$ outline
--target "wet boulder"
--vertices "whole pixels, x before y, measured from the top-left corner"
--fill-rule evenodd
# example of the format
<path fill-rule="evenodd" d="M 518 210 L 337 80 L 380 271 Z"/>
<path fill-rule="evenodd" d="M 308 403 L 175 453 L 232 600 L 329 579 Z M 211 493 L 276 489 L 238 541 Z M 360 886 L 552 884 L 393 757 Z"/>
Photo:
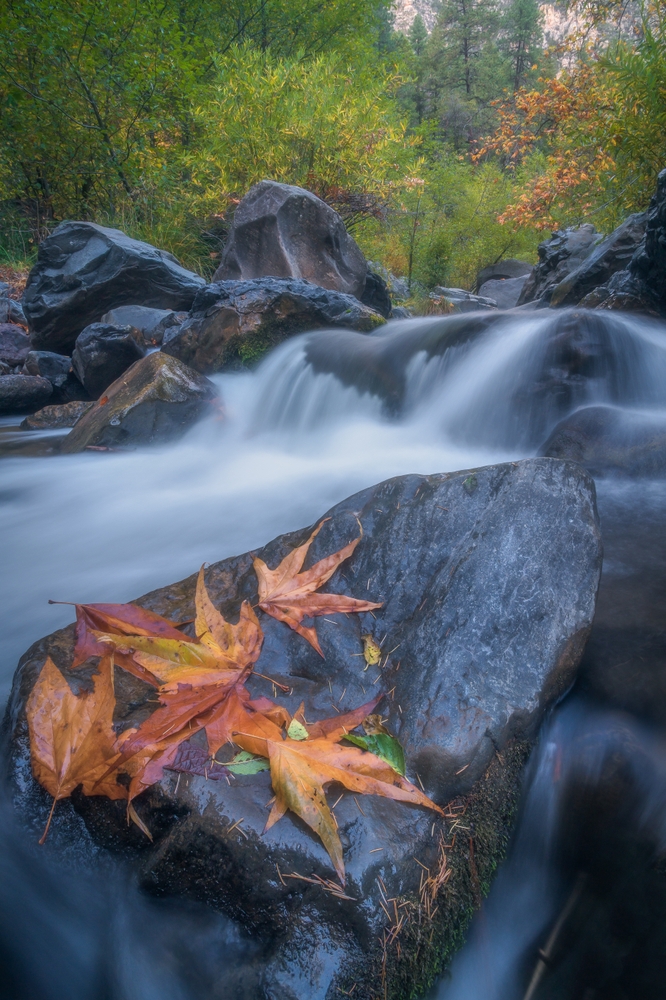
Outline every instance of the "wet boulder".
<path fill-rule="evenodd" d="M 578 465 L 542 458 L 441 475 L 397 477 L 358 493 L 331 509 L 309 552 L 306 568 L 364 532 L 355 553 L 327 582 L 326 591 L 384 602 L 374 613 L 328 615 L 314 620 L 324 659 L 287 625 L 259 612 L 266 640 L 248 687 L 254 696 L 278 697 L 293 714 L 303 700 L 308 721 L 329 717 L 384 695 L 378 710 L 404 747 L 408 776 L 445 808 L 445 815 L 380 798 L 329 790 L 345 853 L 345 892 L 334 891 L 332 863 L 318 838 L 290 812 L 264 833 L 271 788 L 267 772 L 227 780 L 222 769 L 206 768 L 203 774 L 169 771 L 136 801 L 137 811 L 155 838 L 134 856 L 141 883 L 155 894 L 201 897 L 239 921 L 263 944 L 268 954 L 263 996 L 305 1000 L 357 989 L 359 996 L 398 996 L 405 981 L 418 996 L 462 939 L 468 921 L 504 852 L 515 814 L 522 766 L 543 716 L 572 683 L 592 621 L 601 564 L 601 544 L 593 482 Z M 37 822 L 49 812 L 49 798 L 27 780 L 24 703 L 49 652 L 68 678 L 74 638 L 71 626 L 34 645 L 20 662 L 8 713 L 14 773 L 22 783 L 20 808 Z M 258 555 L 272 568 L 310 534 L 310 527 L 276 538 L 261 549 L 212 564 L 205 575 L 211 597 L 228 620 L 236 621 L 243 598 L 257 604 L 257 580 L 251 560 Z M 127 826 L 122 803 L 80 796 L 57 807 L 56 828 L 80 837 L 80 815 L 97 843 L 133 848 L 141 834 Z M 142 597 L 139 603 L 181 623 L 192 619 L 195 576 Z M 152 710 L 151 693 L 119 679 L 117 718 L 130 727 Z M 365 665 L 361 637 L 369 632 L 383 648 L 379 664 Z M 406 917 L 399 931 L 391 934 L 395 912 Z M 190 742 L 193 759 L 207 750 Z"/>
<path fill-rule="evenodd" d="M 540 450 L 541 455 L 578 462 L 595 476 L 612 475 L 628 476 L 661 477 L 666 476 L 666 417 L 659 412 L 635 411 L 609 406 L 590 406 L 579 409 L 558 424 Z"/>
<path fill-rule="evenodd" d="M 171 254 L 129 237 L 125 233 L 89 222 L 63 222 L 40 244 L 37 262 L 29 274 L 22 304 L 30 327 L 34 349 L 71 353 L 77 337 L 86 326 L 99 320 L 110 309 L 123 305 L 136 303 L 160 309 L 188 310 L 199 288 L 205 285 L 204 279 L 182 267 Z"/>
<path fill-rule="evenodd" d="M 181 324 L 186 317 L 186 313 L 172 310 L 151 308 L 139 305 L 125 305 L 111 310 L 101 318 L 101 322 L 115 326 L 130 326 L 135 333 L 136 340 L 143 341 L 146 347 L 155 347 L 161 344 L 166 330 Z"/>
<path fill-rule="evenodd" d="M 607 284 L 614 274 L 626 268 L 644 237 L 647 219 L 646 212 L 630 216 L 602 242 L 596 245 L 580 266 L 568 274 L 552 291 L 550 302 L 551 307 L 559 307 L 579 304 L 583 298 L 599 286 Z"/>
<path fill-rule="evenodd" d="M 20 326 L 10 323 L 1 323 L 0 328 L 0 360 L 10 367 L 22 366 L 30 350 L 30 339 L 26 333 Z"/>
<path fill-rule="evenodd" d="M 494 278 L 486 281 L 479 287 L 479 296 L 495 301 L 499 309 L 510 309 L 516 306 L 529 275 L 525 274 L 521 276 L 510 278 Z"/>
<path fill-rule="evenodd" d="M 94 323 L 85 328 L 77 338 L 72 358 L 73 369 L 86 390 L 92 398 L 97 398 L 135 362 L 144 356 L 145 350 L 142 341 L 138 339 L 131 327 L 118 327 L 102 323 Z"/>
<path fill-rule="evenodd" d="M 21 303 L 15 299 L 11 297 L 11 290 L 9 284 L 5 282 L 0 282 L 0 324 L 4 324 L 8 323 L 23 326 L 27 325 L 25 317 Z"/>
<path fill-rule="evenodd" d="M 521 293 L 518 304 L 542 302 L 548 304 L 556 286 L 572 272 L 576 270 L 591 253 L 602 239 L 592 224 L 586 223 L 577 227 L 553 232 L 551 238 L 539 244 L 538 251 L 539 261 L 526 282 Z"/>
<path fill-rule="evenodd" d="M 73 427 L 83 414 L 93 407 L 94 403 L 90 401 L 79 400 L 61 404 L 49 405 L 26 417 L 20 425 L 21 429 L 34 431 L 67 429 Z"/>
<path fill-rule="evenodd" d="M 361 298 L 365 287 L 367 266 L 364 256 L 353 239 L 347 232 L 341 217 L 320 198 L 303 188 L 267 180 L 254 185 L 237 206 L 229 236 L 223 252 L 221 263 L 213 278 L 213 282 L 268 277 L 304 279 L 322 287 Z"/>
<path fill-rule="evenodd" d="M 6 374 L 0 376 L 0 415 L 20 414 L 33 413 L 46 405 L 52 394 L 52 384 L 44 378 L 20 374 Z"/>
<path fill-rule="evenodd" d="M 48 379 L 53 388 L 51 403 L 55 405 L 65 404 L 77 400 L 90 400 L 90 395 L 74 372 L 71 357 L 50 352 L 40 351 L 30 351 L 26 358 L 23 369 L 26 374 Z"/>
<path fill-rule="evenodd" d="M 258 360 L 270 349 L 289 337 L 302 332 L 330 327 L 341 327 L 368 333 L 384 323 L 383 317 L 350 295 L 325 289 L 309 281 L 292 279 L 263 278 L 249 281 L 220 281 L 212 284 L 198 294 L 189 316 L 180 327 L 167 330 L 161 350 L 205 374 L 250 364 Z"/>
<path fill-rule="evenodd" d="M 69 453 L 92 449 L 106 450 L 127 449 L 166 442 L 180 437 L 197 421 L 214 412 L 218 401 L 217 389 L 210 381 L 177 360 L 156 351 L 137 361 L 106 389 L 105 393 L 78 421 L 63 443 L 62 452 Z"/>
<path fill-rule="evenodd" d="M 392 311 L 392 300 L 388 285 L 382 276 L 378 273 L 368 268 L 366 275 L 366 281 L 364 290 L 361 299 L 364 304 L 378 312 L 385 318 L 390 318 Z"/>

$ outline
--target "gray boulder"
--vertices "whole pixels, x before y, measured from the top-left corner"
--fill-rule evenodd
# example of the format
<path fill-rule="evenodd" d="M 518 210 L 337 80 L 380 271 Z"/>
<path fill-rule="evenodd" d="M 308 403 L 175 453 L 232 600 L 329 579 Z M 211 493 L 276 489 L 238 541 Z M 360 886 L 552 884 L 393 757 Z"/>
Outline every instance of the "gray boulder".
<path fill-rule="evenodd" d="M 67 429 L 73 427 L 81 416 L 95 405 L 92 401 L 79 400 L 57 405 L 49 405 L 26 417 L 20 425 L 21 429 L 34 431 Z"/>
<path fill-rule="evenodd" d="M 306 331 L 331 327 L 342 327 L 368 333 L 384 323 L 384 318 L 352 296 L 325 289 L 308 281 L 292 279 L 264 278 L 248 281 L 221 281 L 210 285 L 198 294 L 189 316 L 180 327 L 167 330 L 161 351 L 181 360 L 202 373 L 208 374 L 256 362 L 271 348 L 291 336 Z"/>
<path fill-rule="evenodd" d="M 487 298 L 496 302 L 499 309 L 511 309 L 517 305 L 523 289 L 530 274 L 525 274 L 521 276 L 510 278 L 494 278 L 486 281 L 479 287 L 479 296 Z"/>
<path fill-rule="evenodd" d="M 107 450 L 128 449 L 165 442 L 182 436 L 194 423 L 215 411 L 218 400 L 216 387 L 207 379 L 173 358 L 155 352 L 138 360 L 115 382 L 110 385 L 100 400 L 81 417 L 63 443 L 62 452 L 71 453 L 91 449 Z"/>
<path fill-rule="evenodd" d="M 321 881 L 335 876 L 321 841 L 289 813 L 264 834 L 270 790 L 269 775 L 239 776 L 229 784 L 222 771 L 196 766 L 197 745 L 192 741 L 181 773 L 168 773 L 135 803 L 155 839 L 134 857 L 141 883 L 155 893 L 201 897 L 231 915 L 262 940 L 268 953 L 263 996 L 303 1000 L 356 990 L 361 997 L 384 995 L 383 972 L 388 995 L 398 996 L 401 982 L 418 996 L 462 940 L 469 917 L 504 853 L 516 809 L 522 764 L 546 711 L 571 685 L 592 621 L 601 565 L 601 545 L 593 482 L 579 466 L 550 459 L 533 459 L 458 473 L 398 477 L 358 493 L 333 508 L 313 544 L 306 567 L 349 542 L 363 526 L 363 538 L 352 558 L 329 580 L 326 590 L 385 602 L 374 614 L 317 617 L 316 628 L 325 661 L 289 627 L 260 612 L 266 642 L 248 686 L 255 697 L 275 694 L 263 672 L 288 689 L 280 698 L 293 713 L 303 700 L 308 721 L 328 717 L 384 694 L 380 712 L 405 749 L 408 776 L 447 808 L 444 820 L 429 811 L 370 796 L 330 791 L 344 849 L 347 880 L 344 895 L 328 892 Z M 26 797 L 25 702 L 48 652 L 68 678 L 74 637 L 71 626 L 34 645 L 21 661 L 8 711 L 14 773 L 22 785 L 22 807 L 36 822 L 49 811 L 48 797 L 33 785 L 33 799 Z M 205 579 L 213 600 L 229 620 L 236 621 L 241 599 L 257 602 L 254 554 L 273 567 L 311 532 L 309 528 L 279 537 L 261 549 L 210 566 Z M 131 849 L 141 835 L 127 827 L 123 804 L 77 796 L 72 803 L 97 841 Z M 139 603 L 180 622 L 192 619 L 195 576 L 142 598 Z M 131 727 L 151 709 L 149 690 L 119 682 L 117 717 Z M 361 636 L 370 632 L 384 649 L 381 665 L 364 669 Z M 79 837 L 79 821 L 64 802 L 59 822 Z M 424 870 L 441 881 L 439 890 L 423 889 Z M 391 937 L 393 902 L 405 925 Z"/>
<path fill-rule="evenodd" d="M 157 346 L 161 344 L 166 330 L 175 326 L 179 326 L 186 317 L 186 313 L 165 309 L 157 309 L 139 305 L 125 305 L 111 310 L 101 318 L 101 322 L 114 326 L 128 326 L 132 328 L 138 340 L 142 339 L 146 347 Z"/>
<path fill-rule="evenodd" d="M 23 364 L 30 350 L 30 339 L 23 328 L 11 323 L 0 323 L 0 361 L 12 368 Z"/>
<path fill-rule="evenodd" d="M 38 259 L 29 276 L 22 305 L 31 331 L 33 348 L 65 353 L 71 352 L 78 334 L 88 325 L 98 321 L 111 308 L 136 303 L 161 309 L 188 310 L 198 290 L 205 285 L 204 279 L 180 266 L 171 254 L 129 237 L 121 231 L 107 228 L 88 222 L 63 222 L 39 246 Z"/>
<path fill-rule="evenodd" d="M 463 313 L 479 311 L 493 310 L 497 309 L 497 302 L 493 299 L 475 295 L 463 289 L 451 287 L 436 286 L 430 294 L 430 299 L 436 302 L 443 299 L 451 305 L 453 313 Z"/>
<path fill-rule="evenodd" d="M 392 310 L 392 301 L 390 292 L 387 284 L 383 277 L 378 273 L 368 268 L 366 275 L 366 280 L 363 293 L 360 298 L 362 303 L 373 309 L 385 318 L 390 318 Z"/>
<path fill-rule="evenodd" d="M 25 360 L 23 371 L 27 374 L 48 379 L 53 388 L 51 403 L 64 405 L 76 400 L 89 400 L 90 396 L 74 372 L 71 358 L 66 355 L 60 355 L 53 352 L 37 351 L 30 351 Z"/>
<path fill-rule="evenodd" d="M 579 267 L 569 273 L 552 291 L 550 302 L 551 307 L 578 305 L 583 298 L 599 286 L 606 284 L 614 274 L 626 268 L 644 237 L 647 218 L 646 213 L 630 215 L 613 233 L 595 247 Z"/>
<path fill-rule="evenodd" d="M 662 170 L 657 179 L 657 186 L 646 214 L 647 218 L 644 239 L 629 263 L 628 269 L 632 278 L 639 283 L 643 290 L 643 295 L 662 315 L 666 315 L 666 170 Z"/>
<path fill-rule="evenodd" d="M 596 231 L 594 226 L 586 223 L 578 227 L 553 232 L 551 238 L 541 243 L 538 248 L 539 261 L 526 282 L 517 305 L 540 301 L 548 304 L 554 289 L 569 273 L 577 269 L 592 252 L 602 238 Z"/>
<path fill-rule="evenodd" d="M 666 416 L 658 412 L 633 411 L 600 405 L 581 408 L 558 424 L 540 450 L 541 455 L 579 462 L 594 476 L 608 475 L 658 477 L 666 476 Z"/>
<path fill-rule="evenodd" d="M 72 364 L 76 374 L 86 390 L 92 398 L 97 398 L 135 362 L 144 356 L 145 352 L 142 342 L 138 341 L 134 331 L 129 327 L 118 327 L 102 323 L 94 323 L 85 328 L 77 338 L 72 358 Z"/>
<path fill-rule="evenodd" d="M 221 264 L 213 276 L 213 282 L 270 277 L 304 279 L 322 287 L 361 298 L 365 287 L 367 266 L 364 256 L 353 239 L 347 232 L 340 215 L 314 194 L 302 188 L 267 180 L 254 185 L 237 206 L 228 240 L 223 252 Z"/>
<path fill-rule="evenodd" d="M 533 270 L 533 266 L 523 261 L 515 259 L 506 259 L 482 268 L 477 274 L 476 289 L 480 291 L 482 285 L 491 280 L 505 280 L 529 276 Z"/>
<path fill-rule="evenodd" d="M 42 378 L 20 374 L 6 374 L 0 376 L 0 415 L 23 414 L 35 412 L 46 405 L 52 394 L 52 384 L 47 380 Z"/>

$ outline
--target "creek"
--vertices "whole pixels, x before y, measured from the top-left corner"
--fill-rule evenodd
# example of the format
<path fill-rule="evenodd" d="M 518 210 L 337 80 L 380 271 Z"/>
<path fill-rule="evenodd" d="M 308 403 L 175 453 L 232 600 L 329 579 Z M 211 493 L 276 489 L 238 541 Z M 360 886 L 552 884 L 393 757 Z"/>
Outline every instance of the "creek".
<path fill-rule="evenodd" d="M 203 422 L 178 443 L 146 452 L 3 459 L 0 487 L 2 650 L 0 685 L 6 698 L 18 658 L 34 640 L 72 620 L 71 609 L 47 601 L 125 601 L 194 572 L 199 566 L 261 545 L 279 533 L 301 527 L 350 494 L 394 475 L 460 470 L 533 456 L 558 421 L 581 405 L 608 404 L 621 409 L 666 414 L 666 326 L 616 314 L 547 311 L 394 321 L 372 336 L 333 331 L 295 337 L 271 353 L 254 373 L 217 375 L 226 417 Z M 600 1000 L 652 995 L 649 977 L 637 994 L 625 982 L 650 965 L 638 945 L 658 929 L 649 926 L 638 943 L 624 924 L 632 923 L 594 858 L 610 857 L 620 842 L 633 857 L 626 870 L 651 892 L 648 857 L 666 848 L 664 748 L 654 724 L 660 717 L 650 698 L 604 689 L 607 664 L 616 667 L 622 657 L 661 656 L 666 626 L 666 481 L 598 479 L 597 485 L 606 556 L 595 628 L 576 689 L 548 720 L 525 779 L 524 804 L 513 846 L 462 952 L 434 995 L 445 1000 L 523 1000 L 549 933 L 563 910 L 582 930 L 563 929 L 533 991 L 533 999 Z M 104 861 L 105 876 L 91 880 L 74 860 L 59 864 L 47 853 L 37 860 L 6 806 L 2 817 L 0 958 L 8 970 L 0 996 L 46 1000 L 253 997 L 253 947 L 227 919 L 199 907 L 142 898 L 122 870 Z M 623 752 L 632 808 L 623 810 L 612 846 L 584 803 L 595 800 L 607 763 Z M 586 920 L 611 930 L 585 935 Z M 661 896 L 650 908 L 660 914 Z M 607 870 L 621 873 L 616 860 Z"/>

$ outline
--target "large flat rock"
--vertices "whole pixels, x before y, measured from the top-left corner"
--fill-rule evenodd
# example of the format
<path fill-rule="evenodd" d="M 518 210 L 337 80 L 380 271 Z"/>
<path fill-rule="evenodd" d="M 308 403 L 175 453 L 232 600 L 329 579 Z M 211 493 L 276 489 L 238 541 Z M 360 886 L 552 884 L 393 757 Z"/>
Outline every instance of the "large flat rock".
<path fill-rule="evenodd" d="M 356 494 L 334 507 L 312 546 L 306 567 L 356 537 L 360 520 L 364 535 L 352 558 L 333 575 L 326 590 L 385 603 L 376 613 L 319 617 L 315 624 L 324 659 L 284 624 L 262 614 L 265 642 L 256 670 L 289 687 L 285 695 L 255 674 L 248 685 L 255 695 L 276 696 L 294 712 L 303 700 L 308 721 L 350 709 L 383 692 L 382 714 L 405 748 L 408 776 L 442 805 L 452 802 L 444 821 L 425 809 L 345 792 L 334 807 L 344 849 L 348 899 L 342 899 L 304 879 L 334 879 L 330 860 L 319 840 L 291 813 L 263 834 L 271 791 L 267 773 L 220 780 L 170 772 L 137 801 L 137 809 L 156 839 L 150 847 L 125 822 L 122 804 L 75 796 L 75 806 L 98 844 L 143 847 L 136 860 L 142 883 L 156 893 L 193 895 L 223 909 L 266 943 L 263 996 L 283 1000 L 333 997 L 356 982 L 355 997 L 399 997 L 406 982 L 417 996 L 454 950 L 503 853 L 513 820 L 522 764 L 546 710 L 571 686 L 593 619 L 602 555 L 593 481 L 577 464 L 543 458 L 442 475 L 397 477 Z M 20 663 L 8 712 L 19 801 L 24 814 L 37 822 L 49 808 L 48 797 L 27 778 L 24 704 L 48 651 L 68 678 L 74 632 L 70 626 L 35 644 Z M 236 620 L 242 599 L 258 602 L 252 555 L 258 555 L 272 567 L 309 534 L 310 527 L 275 539 L 262 549 L 213 564 L 206 573 L 207 589 L 227 618 Z M 192 618 L 195 576 L 145 596 L 138 602 L 180 622 Z M 117 671 L 118 726 L 136 724 L 153 709 L 147 688 Z M 370 632 L 383 647 L 381 666 L 364 668 L 361 635 Z M 432 874 L 452 870 L 429 905 L 423 866 Z M 79 830 L 72 805 L 58 806 L 60 830 Z M 394 914 L 405 913 L 405 924 L 393 937 Z M 331 805 L 340 793 L 330 790 Z"/>

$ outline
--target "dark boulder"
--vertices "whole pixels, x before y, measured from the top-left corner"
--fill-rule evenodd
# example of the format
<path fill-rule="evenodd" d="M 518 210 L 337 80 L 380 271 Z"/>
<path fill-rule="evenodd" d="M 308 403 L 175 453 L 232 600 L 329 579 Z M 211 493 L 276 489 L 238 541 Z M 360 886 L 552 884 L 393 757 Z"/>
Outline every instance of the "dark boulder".
<path fill-rule="evenodd" d="M 644 240 L 637 250 L 629 264 L 628 269 L 633 279 L 639 283 L 643 290 L 644 295 L 662 315 L 666 315 L 666 170 L 662 170 L 658 177 L 656 191 L 652 198 L 648 209 Z"/>
<path fill-rule="evenodd" d="M 81 417 L 63 443 L 62 451 L 66 453 L 78 452 L 90 448 L 103 450 L 128 449 L 165 442 L 180 437 L 197 421 L 214 412 L 218 400 L 216 387 L 207 379 L 175 359 L 156 351 L 137 361 L 115 382 L 111 384 L 98 402 Z"/>
<path fill-rule="evenodd" d="M 39 246 L 38 259 L 29 276 L 22 304 L 30 326 L 33 348 L 68 353 L 72 351 L 77 336 L 88 325 L 98 321 L 111 308 L 136 303 L 162 309 L 188 310 L 198 290 L 206 284 L 202 278 L 180 266 L 171 254 L 129 237 L 119 230 L 109 229 L 90 222 L 63 222 Z"/>
<path fill-rule="evenodd" d="M 369 269 L 366 274 L 366 279 L 364 291 L 360 298 L 361 302 L 379 313 L 386 318 L 391 317 L 392 303 L 391 295 L 387 283 L 381 275 Z"/>
<path fill-rule="evenodd" d="M 306 331 L 330 327 L 343 327 L 367 333 L 384 323 L 384 318 L 351 296 L 325 289 L 308 281 L 292 279 L 263 278 L 249 281 L 224 281 L 213 283 L 197 295 L 191 313 L 181 326 L 166 332 L 162 351 L 181 360 L 202 373 L 208 374 L 253 363 L 258 360 L 271 348 L 293 335 Z"/>
<path fill-rule="evenodd" d="M 578 227 L 553 232 L 551 238 L 541 243 L 538 248 L 539 261 L 526 282 L 517 305 L 540 301 L 548 304 L 554 289 L 569 273 L 577 269 L 592 252 L 602 238 L 591 224 L 584 224 Z"/>
<path fill-rule="evenodd" d="M 493 299 L 475 295 L 463 289 L 452 287 L 435 286 L 429 298 L 437 303 L 443 300 L 451 306 L 451 312 L 460 313 L 493 310 L 497 309 L 497 302 Z"/>
<path fill-rule="evenodd" d="M 0 323 L 0 360 L 11 367 L 23 365 L 30 349 L 30 339 L 26 333 L 21 327 L 11 323 Z"/>
<path fill-rule="evenodd" d="M 101 318 L 101 322 L 115 326 L 127 326 L 131 327 L 139 341 L 143 340 L 146 347 L 157 346 L 161 345 L 166 330 L 175 326 L 179 326 L 186 317 L 186 313 L 163 309 L 157 309 L 139 305 L 125 305 L 111 310 Z"/>
<path fill-rule="evenodd" d="M 589 293 L 599 286 L 606 284 L 614 274 L 626 268 L 644 237 L 646 224 L 646 213 L 630 215 L 613 233 L 595 247 L 578 268 L 570 273 L 553 289 L 550 301 L 552 307 L 576 305 Z"/>
<path fill-rule="evenodd" d="M 79 400 L 57 405 L 49 405 L 24 419 L 20 425 L 21 429 L 34 431 L 49 430 L 59 430 L 73 427 L 83 414 L 93 407 L 94 402 Z"/>
<path fill-rule="evenodd" d="M 53 387 L 52 404 L 66 404 L 76 400 L 89 400 L 90 396 L 74 372 L 71 358 L 66 355 L 60 355 L 52 352 L 38 351 L 30 351 L 26 358 L 23 371 L 27 374 L 48 379 Z"/>
<path fill-rule="evenodd" d="M 7 374 L 0 376 L 0 415 L 23 414 L 35 412 L 46 405 L 52 394 L 52 384 L 44 378 L 18 374 Z"/>
<path fill-rule="evenodd" d="M 523 261 L 515 259 L 506 259 L 487 266 L 483 268 L 478 272 L 476 282 L 476 289 L 480 291 L 482 285 L 491 280 L 508 280 L 522 277 L 527 278 L 534 270 L 533 266 Z"/>
<path fill-rule="evenodd" d="M 326 660 L 284 624 L 260 613 L 266 641 L 249 686 L 254 695 L 275 695 L 267 674 L 289 690 L 279 696 L 293 713 L 303 700 L 307 720 L 328 717 L 383 693 L 382 714 L 405 748 L 408 776 L 448 808 L 444 820 L 425 810 L 374 797 L 344 793 L 334 805 L 348 872 L 344 897 L 327 892 L 321 880 L 334 878 L 330 860 L 319 839 L 289 813 L 264 834 L 270 791 L 269 775 L 239 776 L 232 782 L 169 772 L 136 802 L 137 811 L 156 839 L 135 857 L 141 882 L 155 894 L 201 897 L 246 925 L 270 950 L 263 996 L 305 1000 L 350 991 L 356 981 L 359 996 L 401 996 L 400 983 L 409 982 L 410 995 L 419 995 L 462 939 L 469 918 L 504 852 L 516 809 L 522 763 L 546 711 L 571 685 L 592 621 L 601 564 L 601 545 L 593 482 L 579 466 L 549 459 L 533 459 L 458 473 L 398 477 L 358 493 L 333 508 L 311 548 L 306 567 L 349 542 L 363 526 L 363 538 L 352 558 L 331 578 L 326 590 L 385 602 L 374 614 L 317 617 L 316 629 Z M 14 772 L 23 789 L 22 809 L 36 811 L 35 826 L 50 804 L 38 788 L 26 796 L 25 701 L 48 652 L 68 677 L 73 643 L 72 625 L 33 646 L 19 665 L 8 713 Z M 212 599 L 229 620 L 236 621 L 241 599 L 258 602 L 253 554 L 273 566 L 308 536 L 310 528 L 280 536 L 262 549 L 215 563 L 205 577 Z M 73 804 L 98 842 L 132 847 L 139 835 L 127 827 L 122 803 L 76 797 Z M 142 598 L 140 603 L 178 622 L 192 619 L 195 576 Z M 118 719 L 131 726 L 150 709 L 149 692 L 118 682 Z M 386 653 L 380 665 L 363 669 L 362 634 L 371 632 Z M 79 837 L 79 820 L 64 802 L 57 821 Z M 380 942 L 392 923 L 393 901 L 405 924 L 383 949 Z M 425 905 L 423 868 L 443 882 Z"/>
<path fill-rule="evenodd" d="M 72 358 L 72 364 L 76 374 L 86 390 L 92 398 L 97 398 L 135 362 L 144 356 L 145 352 L 143 345 L 137 338 L 131 327 L 118 327 L 101 323 L 94 323 L 87 327 L 77 338 Z"/>
<path fill-rule="evenodd" d="M 9 284 L 0 281 L 0 324 L 10 323 L 22 326 L 27 326 L 27 324 L 21 303 L 11 297 L 11 290 Z"/>
<path fill-rule="evenodd" d="M 495 278 L 487 280 L 479 288 L 479 296 L 487 298 L 496 302 L 499 309 L 511 309 L 517 305 L 529 274 L 525 274 L 521 276 L 510 278 Z"/>
<path fill-rule="evenodd" d="M 340 216 L 316 195 L 302 188 L 267 180 L 254 185 L 237 206 L 228 240 L 223 252 L 221 263 L 213 278 L 213 282 L 268 277 L 304 279 L 326 288 L 361 298 L 365 286 L 367 265 L 364 256 L 353 239 L 347 232 Z"/>
<path fill-rule="evenodd" d="M 634 411 L 601 405 L 581 408 L 558 424 L 540 450 L 541 455 L 579 462 L 594 476 L 610 475 L 660 477 L 666 476 L 666 416 L 658 412 Z"/>

